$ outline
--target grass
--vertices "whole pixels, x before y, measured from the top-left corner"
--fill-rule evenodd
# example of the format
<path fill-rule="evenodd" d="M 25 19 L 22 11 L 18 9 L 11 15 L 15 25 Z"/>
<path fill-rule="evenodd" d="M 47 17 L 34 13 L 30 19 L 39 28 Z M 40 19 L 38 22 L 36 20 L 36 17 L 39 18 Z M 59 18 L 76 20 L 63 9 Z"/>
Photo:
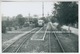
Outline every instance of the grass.
<path fill-rule="evenodd" d="M 72 34 L 71 33 L 69 37 L 69 34 L 63 34 L 65 35 L 58 34 L 58 37 L 63 45 L 64 48 L 66 52 L 78 52 L 78 36 L 76 36 Z"/>
<path fill-rule="evenodd" d="M 21 29 L 16 30 L 19 31 L 28 31 L 34 28 L 29 27 L 25 27 Z"/>
<path fill-rule="evenodd" d="M 9 40 L 14 37 L 20 34 L 21 33 L 4 33 L 6 34 L 2 33 L 2 42 Z"/>
<path fill-rule="evenodd" d="M 2 33 L 2 42 L 9 40 L 14 37 L 22 33 Z M 20 29 L 14 31 L 29 31 L 33 29 L 34 28 L 28 27 L 27 27 Z M 10 30 L 10 32 L 11 32 L 11 31 Z"/>

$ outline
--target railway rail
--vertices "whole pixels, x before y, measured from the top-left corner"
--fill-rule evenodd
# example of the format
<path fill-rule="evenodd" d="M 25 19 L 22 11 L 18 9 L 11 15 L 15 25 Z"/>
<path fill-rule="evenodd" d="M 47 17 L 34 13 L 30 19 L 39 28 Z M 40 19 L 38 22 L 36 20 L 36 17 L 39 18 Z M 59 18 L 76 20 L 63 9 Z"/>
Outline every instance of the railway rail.
<path fill-rule="evenodd" d="M 56 28 L 55 26 L 52 25 L 51 23 L 49 23 L 51 27 L 51 30 L 50 30 L 50 36 L 48 37 L 49 38 L 49 52 L 78 52 L 78 43 L 77 42 L 78 42 L 78 37 L 68 31 L 64 31 L 65 30 L 61 31 Z M 55 47 L 54 45 L 56 45 Z M 51 39 L 53 39 L 51 40 Z M 56 48 L 56 47 L 58 47 Z M 53 40 L 53 41 L 52 41 Z M 53 46 L 52 46 L 53 45 Z"/>
<path fill-rule="evenodd" d="M 30 38 L 33 34 L 40 29 L 41 28 L 35 28 L 37 29 L 33 30 L 19 39 L 4 49 L 3 48 L 3 52 L 17 52 L 22 45 L 29 39 L 30 39 Z M 32 33 L 33 31 L 34 33 Z M 35 32 L 34 32 L 34 31 L 35 31 Z"/>
<path fill-rule="evenodd" d="M 40 50 L 43 50 L 45 52 L 44 48 L 48 50 L 46 50 L 47 52 L 66 52 L 66 47 L 64 46 L 64 43 L 62 43 L 61 39 L 59 38 L 59 34 L 62 34 L 64 36 L 65 34 L 62 33 L 56 33 L 56 31 L 59 31 L 51 23 L 49 23 L 45 27 L 42 27 L 41 28 L 39 27 L 39 28 L 37 28 L 34 30 L 25 35 L 18 40 L 14 42 L 13 44 L 10 45 L 11 45 L 5 48 L 5 49 L 3 50 L 3 52 L 24 52 L 23 49 L 25 50 L 26 53 L 27 51 L 30 52 L 31 49 L 30 47 L 32 47 L 32 48 L 36 48 L 37 45 L 41 46 L 39 44 L 41 44 L 43 46 L 42 49 L 40 48 Z M 48 46 L 47 48 L 46 47 L 44 47 L 45 44 L 44 44 L 46 42 L 45 39 L 47 40 L 47 46 Z M 43 34 L 40 33 L 39 35 L 39 32 L 44 31 L 44 33 Z M 29 50 L 26 50 L 24 49 L 24 47 L 26 45 L 26 49 L 29 49 Z M 28 46 L 27 46 L 27 42 L 28 42 Z M 31 46 L 29 46 L 29 45 L 32 44 Z M 36 47 L 35 44 L 37 44 Z M 47 28 L 45 29 L 45 27 Z M 35 31 L 34 33 L 33 31 Z M 54 33 L 53 31 L 55 31 Z M 42 41 L 40 41 L 41 39 Z M 39 42 L 36 42 L 39 41 Z M 48 36 L 46 37 L 46 36 Z M 34 37 L 32 38 L 32 37 Z M 39 42 L 41 42 L 39 43 Z M 29 43 L 31 43 L 29 44 Z M 38 49 L 39 50 L 39 48 Z M 32 32 L 32 33 L 31 33 Z M 38 43 L 38 44 L 37 43 Z M 28 46 L 29 46 L 29 47 Z M 35 47 L 34 46 L 35 46 Z M 27 47 L 28 47 L 28 48 Z M 34 49 L 33 49 L 34 50 Z M 37 50 L 36 51 L 37 51 Z"/>
<path fill-rule="evenodd" d="M 21 48 L 24 48 L 25 49 L 24 45 L 25 47 L 25 44 L 27 49 L 28 46 L 27 45 L 30 43 L 28 42 L 31 41 L 40 41 L 40 42 L 44 41 L 44 35 L 46 35 L 47 27 L 46 28 L 42 27 L 41 29 L 36 32 L 36 33 L 32 35 L 31 39 L 27 42 L 28 43 L 28 44 L 25 43 L 24 44 L 23 42 L 24 46 L 21 46 L 16 52 L 23 52 L 28 51 L 26 50 L 25 51 Z M 43 31 L 44 31 L 44 32 L 43 33 Z M 37 43 L 38 42 L 36 42 L 36 43 Z M 33 46 L 34 46 L 34 45 L 33 44 Z"/>
<path fill-rule="evenodd" d="M 56 42 L 57 41 L 59 48 L 60 46 L 60 51 L 63 52 L 65 52 L 65 50 L 63 46 L 63 45 L 60 40 L 57 36 L 58 33 L 56 33 L 56 29 L 53 28 L 55 28 L 50 22 L 52 29 L 53 30 L 50 30 L 49 36 L 50 34 L 49 39 L 49 43 L 50 41 L 49 46 L 49 52 L 51 52 L 52 51 L 51 46 L 51 40 L 50 42 L 51 36 L 50 38 L 51 34 L 55 37 Z M 54 33 L 52 32 L 54 29 L 55 32 Z"/>

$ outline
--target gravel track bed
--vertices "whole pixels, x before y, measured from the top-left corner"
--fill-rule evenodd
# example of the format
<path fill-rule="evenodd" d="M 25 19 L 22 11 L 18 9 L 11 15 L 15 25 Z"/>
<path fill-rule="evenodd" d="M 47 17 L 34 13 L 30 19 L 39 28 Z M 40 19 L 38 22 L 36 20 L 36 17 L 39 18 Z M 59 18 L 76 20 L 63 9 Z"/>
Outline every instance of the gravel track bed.
<path fill-rule="evenodd" d="M 15 52 L 20 45 L 22 44 L 23 40 L 27 38 L 28 40 L 30 37 L 28 33 L 27 35 L 25 35 L 19 39 L 15 42 L 14 43 L 13 45 L 12 45 L 6 50 L 3 52 Z M 38 29 L 39 30 L 39 28 L 35 30 L 35 33 Z M 29 33 L 32 35 L 33 35 L 33 33 Z M 5 47 L 4 45 L 3 48 Z"/>

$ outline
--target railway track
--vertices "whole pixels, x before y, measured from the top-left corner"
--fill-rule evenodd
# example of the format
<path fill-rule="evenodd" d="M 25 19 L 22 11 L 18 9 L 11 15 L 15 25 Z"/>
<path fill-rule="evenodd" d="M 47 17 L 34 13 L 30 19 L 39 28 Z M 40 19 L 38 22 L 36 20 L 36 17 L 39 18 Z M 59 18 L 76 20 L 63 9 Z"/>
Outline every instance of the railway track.
<path fill-rule="evenodd" d="M 56 31 L 53 26 L 54 25 L 51 25 L 52 29 L 50 30 L 49 37 L 49 52 L 57 52 L 57 51 L 60 52 L 65 52 L 65 50 L 62 43 L 61 42 L 57 35 L 59 34 L 54 32 L 54 33 L 51 31 Z M 56 51 L 55 51 L 50 47 L 54 47 L 52 45 L 54 44 L 52 42 L 54 42 L 56 46 L 57 46 Z M 55 39 L 52 41 L 51 40 L 51 39 Z"/>
<path fill-rule="evenodd" d="M 56 33 L 53 33 L 61 49 L 61 52 L 65 52 L 65 50 L 61 42 L 60 43 L 60 39 L 57 37 Z"/>
<path fill-rule="evenodd" d="M 75 35 L 71 33 L 58 33 L 57 36 L 60 41 L 62 44 L 65 52 L 78 52 L 78 44 L 77 46 L 78 43 L 74 41 L 79 41 L 78 40 Z M 75 44 L 74 45 L 74 43 L 75 43 Z M 75 47 L 74 48 L 74 46 L 75 46 Z M 76 39 L 77 39 L 77 40 L 76 40 Z"/>
<path fill-rule="evenodd" d="M 35 28 L 37 29 L 33 30 L 19 39 L 4 49 L 3 48 L 3 52 L 17 52 L 24 43 L 28 40 L 29 40 L 32 35 L 40 29 L 41 28 Z"/>
<path fill-rule="evenodd" d="M 45 34 L 47 28 L 42 27 L 40 30 L 37 31 L 31 38 L 28 42 L 24 43 L 24 46 L 22 46 L 17 50 L 17 52 L 34 52 L 35 49 L 38 52 L 39 49 L 36 49 L 38 45 L 38 47 L 41 47 L 39 46 L 40 43 L 38 43 L 44 41 L 44 34 Z M 31 50 L 31 48 L 33 49 Z M 43 32 L 43 31 L 45 31 Z M 35 46 L 33 47 L 33 46 Z M 32 43 L 31 42 L 32 42 Z M 36 47 L 35 47 L 36 46 Z M 24 50 L 23 49 L 24 49 Z M 28 50 L 29 49 L 29 50 Z"/>
<path fill-rule="evenodd" d="M 53 33 L 53 31 L 59 31 L 54 28 L 53 25 L 51 25 L 51 29 L 50 30 L 48 26 L 50 26 L 50 24 L 48 23 L 47 26 L 43 27 L 41 29 L 39 28 L 32 31 L 33 33 L 30 32 L 30 33 L 27 34 L 27 35 L 25 35 L 11 45 L 3 50 L 3 52 L 33 52 L 33 50 L 35 50 L 35 52 L 66 52 L 66 47 L 64 46 L 66 44 L 62 43 L 63 40 L 61 40 L 61 38 L 59 36 L 60 33 L 57 33 L 55 32 Z M 41 33 L 40 34 L 38 34 L 39 32 L 44 31 L 44 33 L 42 37 Z M 34 35 L 34 38 L 31 37 Z M 61 33 L 64 36 L 65 34 L 63 34 Z M 46 27 L 46 29 L 44 29 Z M 45 44 L 47 44 L 46 46 Z M 46 36 L 48 36 L 46 37 Z M 33 31 L 34 31 L 34 32 Z M 35 35 L 34 34 L 35 34 Z M 63 39 L 63 38 L 62 38 Z M 26 47 L 26 48 L 25 48 Z"/>
<path fill-rule="evenodd" d="M 53 25 L 50 26 L 53 28 L 50 30 L 50 32 L 51 33 L 50 36 L 48 37 L 49 38 L 49 42 L 51 42 L 49 43 L 49 48 L 51 48 L 49 49 L 49 52 L 78 52 L 78 43 L 77 42 L 78 42 L 78 38 L 75 35 L 67 31 L 64 31 L 65 30 L 61 31 L 56 28 Z M 51 31 L 51 30 L 53 30 Z"/>

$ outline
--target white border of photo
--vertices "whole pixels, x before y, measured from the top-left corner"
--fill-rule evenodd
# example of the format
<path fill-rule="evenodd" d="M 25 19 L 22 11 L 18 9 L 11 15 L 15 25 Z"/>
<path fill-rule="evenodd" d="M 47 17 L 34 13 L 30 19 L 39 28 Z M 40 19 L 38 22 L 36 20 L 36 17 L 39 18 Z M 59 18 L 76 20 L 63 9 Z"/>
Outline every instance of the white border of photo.
<path fill-rule="evenodd" d="M 47 1 L 47 2 L 52 2 L 52 1 L 79 1 L 79 6 L 78 7 L 79 7 L 78 11 L 79 9 L 78 22 L 79 22 L 79 27 L 78 28 L 79 29 L 78 34 L 79 34 L 78 36 L 79 38 L 78 39 L 80 41 L 80 37 L 79 36 L 80 36 L 79 31 L 80 31 L 80 29 L 79 28 L 80 28 L 80 22 L 79 21 L 80 20 L 80 1 L 79 0 L 0 0 L 0 53 L 2 53 L 2 32 L 1 32 L 1 27 L 2 27 L 1 21 L 2 19 L 1 19 L 1 2 L 3 2 L 3 1 L 7 2 L 7 1 L 10 1 L 10 2 L 13 1 L 13 2 L 28 2 L 29 1 L 29 2 L 36 2 L 37 1 L 37 2 Z M 69 54 L 77 54 L 80 53 L 79 51 L 78 53 L 75 53 L 74 52 Z M 15 53 L 15 54 L 26 54 L 26 53 Z M 44 52 L 42 52 L 42 54 L 44 54 Z M 10 53 L 10 54 L 14 54 L 14 53 Z M 31 54 L 35 54 L 35 53 L 31 53 Z M 79 43 L 79 46 L 80 46 L 80 43 Z M 45 54 L 48 54 L 48 53 L 45 53 Z M 56 54 L 59 54 L 59 53 L 56 53 Z M 29 54 L 28 52 L 27 54 Z M 49 54 L 51 54 L 50 52 Z M 60 54 L 62 54 L 61 52 Z M 65 52 L 64 54 L 66 54 Z M 80 50 L 80 47 L 79 47 Z M 8 53 L 5 53 L 8 54 Z M 38 53 L 41 54 L 41 53 Z M 3 53 L 4 54 L 4 53 Z M 37 54 L 37 53 L 36 53 Z"/>

